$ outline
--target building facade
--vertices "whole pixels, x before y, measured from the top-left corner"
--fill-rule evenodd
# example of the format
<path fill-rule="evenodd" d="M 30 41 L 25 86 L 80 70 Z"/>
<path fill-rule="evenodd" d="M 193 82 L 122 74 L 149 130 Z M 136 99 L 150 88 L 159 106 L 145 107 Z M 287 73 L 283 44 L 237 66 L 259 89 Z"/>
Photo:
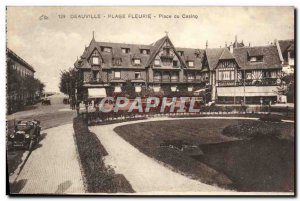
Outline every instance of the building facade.
<path fill-rule="evenodd" d="M 283 62 L 283 66 L 282 70 L 285 74 L 290 75 L 290 74 L 294 74 L 294 40 L 280 40 L 278 41 L 279 45 L 280 51 L 282 55 Z"/>
<path fill-rule="evenodd" d="M 149 45 L 126 44 L 120 43 L 96 42 L 94 36 L 89 45 L 74 65 L 83 83 L 78 90 L 83 94 L 83 99 L 95 97 L 100 98 L 113 93 L 120 93 L 124 92 L 124 86 L 130 84 L 138 95 L 144 90 L 151 90 L 155 93 L 159 93 L 165 96 L 196 96 L 194 95 L 205 96 L 209 95 L 209 101 L 215 101 L 219 103 L 239 103 L 244 100 L 248 103 L 258 103 L 263 99 L 277 101 L 277 88 L 281 83 L 280 78 L 282 69 L 283 61 L 278 42 L 271 45 L 256 47 L 244 46 L 243 42 L 239 43 L 236 38 L 234 44 L 220 48 L 208 48 L 206 44 L 206 49 L 185 48 L 175 47 L 167 35 L 157 41 Z"/>
<path fill-rule="evenodd" d="M 32 80 L 30 79 L 25 79 L 28 78 L 33 78 L 35 72 L 34 68 L 23 59 L 7 47 L 7 61 L 6 59 L 7 65 L 7 101 L 8 113 L 20 110 L 24 105 L 34 100 L 36 93 L 31 91 L 33 90 L 28 90 L 26 84 L 26 80 Z"/>

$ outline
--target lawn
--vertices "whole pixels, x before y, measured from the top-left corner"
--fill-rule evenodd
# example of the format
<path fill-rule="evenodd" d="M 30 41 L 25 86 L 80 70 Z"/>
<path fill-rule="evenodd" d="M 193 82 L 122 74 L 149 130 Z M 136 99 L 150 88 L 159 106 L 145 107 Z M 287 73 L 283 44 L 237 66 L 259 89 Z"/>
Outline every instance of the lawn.
<path fill-rule="evenodd" d="M 235 136 L 226 136 L 222 134 L 224 128 L 233 125 L 237 125 L 252 122 L 252 120 L 217 120 L 209 119 L 187 120 L 180 120 L 149 122 L 126 125 L 115 128 L 116 132 L 127 141 L 147 155 L 156 159 L 176 171 L 208 184 L 216 185 L 228 189 L 240 191 L 294 191 L 294 142 L 293 138 L 288 138 L 264 136 L 253 139 L 242 139 Z M 293 128 L 294 124 L 281 123 L 277 123 L 279 127 L 283 125 L 281 131 L 283 136 L 287 135 L 291 136 L 293 132 Z M 265 126 L 273 126 L 273 122 L 265 122 Z"/>

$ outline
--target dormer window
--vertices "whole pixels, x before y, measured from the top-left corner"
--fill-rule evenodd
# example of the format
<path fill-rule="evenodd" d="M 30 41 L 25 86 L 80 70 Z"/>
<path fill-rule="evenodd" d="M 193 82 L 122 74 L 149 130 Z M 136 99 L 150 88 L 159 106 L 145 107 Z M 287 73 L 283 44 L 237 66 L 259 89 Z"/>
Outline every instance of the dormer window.
<path fill-rule="evenodd" d="M 181 56 L 185 55 L 184 54 L 184 52 L 182 51 L 178 51 L 178 54 Z"/>
<path fill-rule="evenodd" d="M 99 57 L 93 56 L 92 59 L 92 64 L 97 65 L 99 65 Z"/>
<path fill-rule="evenodd" d="M 250 56 L 248 59 L 248 61 L 252 63 L 259 62 L 263 62 L 263 56 Z"/>
<path fill-rule="evenodd" d="M 194 67 L 194 62 L 192 61 L 188 61 L 188 67 Z"/>
<path fill-rule="evenodd" d="M 178 67 L 178 61 L 174 60 L 173 61 L 173 67 Z"/>
<path fill-rule="evenodd" d="M 115 66 L 121 66 L 122 62 L 122 59 L 120 58 L 114 58 L 114 60 L 113 61 Z"/>
<path fill-rule="evenodd" d="M 130 48 L 120 48 L 122 49 L 122 53 L 126 54 L 130 53 Z"/>
<path fill-rule="evenodd" d="M 149 55 L 150 54 L 150 50 L 148 49 L 140 49 L 140 53 L 144 55 Z"/>
<path fill-rule="evenodd" d="M 134 64 L 136 65 L 140 65 L 141 63 L 141 59 L 134 59 Z"/>
<path fill-rule="evenodd" d="M 112 52 L 112 48 L 110 47 L 101 47 L 101 51 L 104 52 L 111 53 Z"/>

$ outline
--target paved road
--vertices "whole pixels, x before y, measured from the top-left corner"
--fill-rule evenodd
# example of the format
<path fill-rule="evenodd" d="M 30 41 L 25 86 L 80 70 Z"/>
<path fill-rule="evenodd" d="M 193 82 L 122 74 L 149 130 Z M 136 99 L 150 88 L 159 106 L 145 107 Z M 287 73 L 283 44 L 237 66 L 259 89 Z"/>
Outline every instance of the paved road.
<path fill-rule="evenodd" d="M 62 95 L 54 95 L 49 97 L 51 101 L 51 106 L 45 106 L 40 104 L 40 103 L 36 105 L 34 109 L 18 112 L 7 116 L 7 123 L 9 131 L 7 132 L 12 132 L 14 123 L 20 120 L 25 120 L 36 119 L 41 121 L 41 125 L 42 129 L 41 133 L 43 138 L 46 134 L 45 133 L 45 129 L 51 128 L 66 124 L 71 123 L 75 115 L 75 111 L 69 110 L 69 105 L 65 105 L 62 103 L 63 97 Z M 24 162 L 30 154 L 29 152 L 23 149 L 11 149 L 9 146 L 10 143 L 7 143 L 8 146 L 7 159 L 8 172 L 10 177 L 10 181 L 15 178 L 21 169 Z"/>

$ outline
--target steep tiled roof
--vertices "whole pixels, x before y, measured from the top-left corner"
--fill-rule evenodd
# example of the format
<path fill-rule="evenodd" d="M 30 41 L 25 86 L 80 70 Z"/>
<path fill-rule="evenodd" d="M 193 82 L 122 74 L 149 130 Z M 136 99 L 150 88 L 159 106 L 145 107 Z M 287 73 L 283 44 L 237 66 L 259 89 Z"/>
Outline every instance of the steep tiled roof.
<path fill-rule="evenodd" d="M 206 49 L 206 53 L 209 66 L 210 70 L 214 70 L 217 65 L 222 54 L 225 49 L 229 50 L 226 48 L 208 48 L 210 49 Z"/>
<path fill-rule="evenodd" d="M 202 67 L 204 56 L 205 51 L 201 49 L 185 48 L 179 48 L 181 47 L 175 49 L 178 51 L 182 51 L 184 55 L 180 56 L 185 63 L 188 61 L 194 61 L 194 69 L 202 69 L 203 65 Z M 198 53 L 198 57 L 197 55 Z"/>
<path fill-rule="evenodd" d="M 282 53 L 283 53 L 292 45 L 294 45 L 294 40 L 292 39 L 290 40 L 278 40 L 279 45 Z"/>
<path fill-rule="evenodd" d="M 219 59 L 222 60 L 234 59 L 234 57 L 230 52 L 228 49 L 229 48 L 224 48 L 224 49 Z"/>
<path fill-rule="evenodd" d="M 274 44 L 271 46 L 247 47 L 235 48 L 233 50 L 233 54 L 238 64 L 241 69 L 264 69 L 268 68 L 272 69 L 277 68 L 281 68 L 281 62 L 277 48 Z M 261 62 L 249 62 L 247 57 L 252 55 L 257 56 L 263 56 L 263 61 Z M 251 55 L 248 54 L 250 53 Z"/>

